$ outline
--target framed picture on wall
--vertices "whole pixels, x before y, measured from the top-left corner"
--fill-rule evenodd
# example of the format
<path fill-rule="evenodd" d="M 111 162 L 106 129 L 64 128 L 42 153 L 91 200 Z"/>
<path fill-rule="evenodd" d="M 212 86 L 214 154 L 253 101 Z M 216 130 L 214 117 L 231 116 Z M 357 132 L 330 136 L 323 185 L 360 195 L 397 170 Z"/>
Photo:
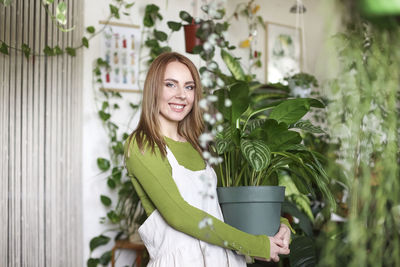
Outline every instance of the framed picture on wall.
<path fill-rule="evenodd" d="M 300 29 L 290 26 L 270 22 L 266 22 L 266 62 L 265 64 L 266 68 L 266 81 L 271 83 L 282 82 L 284 77 L 292 75 L 301 71 L 302 67 L 302 38 Z"/>
<path fill-rule="evenodd" d="M 100 24 L 105 24 L 105 28 L 101 35 L 101 58 L 109 63 L 110 68 L 106 69 L 102 69 L 102 79 L 103 87 L 99 89 L 105 91 L 126 92 L 142 92 L 139 89 L 139 50 L 141 35 L 139 26 L 135 25 L 109 22 L 108 23 L 101 21 Z"/>

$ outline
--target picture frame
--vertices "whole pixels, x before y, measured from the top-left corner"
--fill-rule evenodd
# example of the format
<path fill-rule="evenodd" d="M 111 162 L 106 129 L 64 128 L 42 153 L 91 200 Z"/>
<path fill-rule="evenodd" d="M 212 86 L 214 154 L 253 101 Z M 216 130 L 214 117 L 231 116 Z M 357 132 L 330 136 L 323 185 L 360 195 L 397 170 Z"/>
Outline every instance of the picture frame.
<path fill-rule="evenodd" d="M 300 29 L 295 27 L 271 22 L 266 22 L 265 25 L 266 32 L 265 63 L 265 68 L 266 82 L 275 83 L 284 81 L 285 77 L 301 72 L 303 60 L 302 50 L 303 52 L 302 43 L 302 37 Z"/>
<path fill-rule="evenodd" d="M 101 74 L 102 84 L 101 91 L 142 93 L 139 87 L 139 50 L 141 39 L 141 35 L 140 26 L 137 25 L 111 22 L 100 21 L 100 24 L 104 24 L 105 28 L 101 35 L 101 58 L 107 62 L 110 66 L 110 68 L 101 68 Z"/>

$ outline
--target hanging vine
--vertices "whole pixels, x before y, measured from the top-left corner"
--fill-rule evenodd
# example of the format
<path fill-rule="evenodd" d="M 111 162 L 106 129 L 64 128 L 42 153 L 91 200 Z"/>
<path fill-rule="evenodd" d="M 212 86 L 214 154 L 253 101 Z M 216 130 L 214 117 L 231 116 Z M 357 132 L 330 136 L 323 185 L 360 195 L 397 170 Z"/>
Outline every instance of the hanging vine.
<path fill-rule="evenodd" d="M 129 3 L 122 0 L 114 0 L 115 4 L 109 4 L 109 10 L 110 12 L 103 27 L 97 31 L 94 26 L 87 26 L 85 35 L 81 39 L 81 43 L 72 47 L 68 46 L 63 48 L 58 45 L 51 47 L 47 45 L 42 51 L 34 51 L 27 43 L 22 43 L 20 47 L 11 44 L 7 44 L 5 41 L 0 39 L 0 54 L 9 55 L 11 49 L 21 53 L 28 59 L 31 57 L 56 56 L 66 54 L 70 56 L 76 56 L 76 51 L 84 47 L 89 48 L 89 41 L 102 32 L 103 32 L 109 21 L 114 18 L 116 19 L 120 19 L 120 11 L 126 16 L 130 16 L 129 10 L 135 3 Z M 44 0 L 40 2 L 46 13 L 59 30 L 65 33 L 74 30 L 75 26 L 69 28 L 65 28 L 67 21 L 66 12 L 67 14 L 67 7 L 64 1 L 59 2 L 55 8 L 57 10 L 55 15 L 50 12 L 50 5 L 55 5 L 54 0 Z M 1 3 L 6 7 L 12 4 L 12 0 L 2 0 Z"/>

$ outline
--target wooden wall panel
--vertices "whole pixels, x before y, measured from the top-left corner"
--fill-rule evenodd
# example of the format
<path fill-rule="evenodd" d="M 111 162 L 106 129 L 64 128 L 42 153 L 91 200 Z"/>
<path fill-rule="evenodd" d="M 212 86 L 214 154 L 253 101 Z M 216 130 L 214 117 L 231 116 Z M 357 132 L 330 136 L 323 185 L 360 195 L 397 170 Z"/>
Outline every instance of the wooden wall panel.
<path fill-rule="evenodd" d="M 76 58 L 65 55 L 54 57 L 36 56 L 26 59 L 20 51 L 11 48 L 10 55 L 0 55 L 0 183 L 0 232 L 0 266 L 82 266 L 81 171 L 81 130 L 82 92 L 81 87 L 82 55 L 79 51 Z M 63 48 L 79 44 L 82 32 L 78 24 L 82 15 L 82 0 L 67 0 L 68 27 L 76 24 L 76 29 L 68 33 L 61 32 L 51 20 L 41 5 L 41 1 L 13 0 L 11 6 L 5 7 L 0 4 L 0 40 L 14 47 L 20 47 L 23 43 L 27 44 L 36 52 L 42 52 L 46 45 L 53 47 L 57 45 Z M 49 10 L 55 13 L 55 3 Z"/>

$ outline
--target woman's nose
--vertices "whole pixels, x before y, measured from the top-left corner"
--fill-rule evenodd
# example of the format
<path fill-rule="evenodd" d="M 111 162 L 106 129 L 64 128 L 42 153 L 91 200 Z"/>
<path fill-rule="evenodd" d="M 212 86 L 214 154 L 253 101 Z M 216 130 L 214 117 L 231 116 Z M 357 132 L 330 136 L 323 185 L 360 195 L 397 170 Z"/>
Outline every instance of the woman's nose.
<path fill-rule="evenodd" d="M 178 86 L 178 88 L 177 92 L 176 97 L 179 98 L 185 99 L 186 97 L 186 95 L 185 88 L 181 86 Z"/>

